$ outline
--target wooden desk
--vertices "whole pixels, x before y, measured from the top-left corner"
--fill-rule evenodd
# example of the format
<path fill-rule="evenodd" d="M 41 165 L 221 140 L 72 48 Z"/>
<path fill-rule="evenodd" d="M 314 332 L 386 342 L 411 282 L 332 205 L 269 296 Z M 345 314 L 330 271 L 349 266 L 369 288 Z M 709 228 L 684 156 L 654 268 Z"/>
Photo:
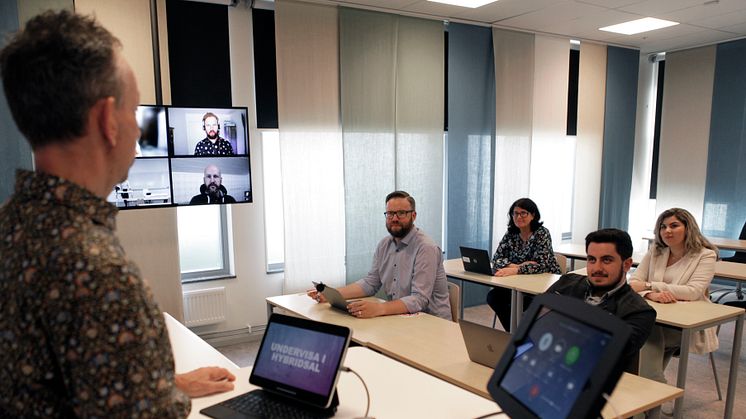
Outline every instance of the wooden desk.
<path fill-rule="evenodd" d="M 735 239 L 719 237 L 709 237 L 708 235 L 707 239 L 714 245 L 718 247 L 718 249 L 723 250 L 746 251 L 746 240 Z M 643 237 L 643 239 L 651 243 L 654 242 L 655 238 L 654 233 L 648 231 Z"/>
<path fill-rule="evenodd" d="M 715 268 L 715 276 L 740 281 L 746 281 L 746 264 L 741 263 L 722 261 L 716 261 Z M 566 243 L 555 247 L 555 253 L 564 254 L 571 262 L 570 270 L 575 272 L 574 265 L 574 260 L 579 259 L 585 260 L 586 256 L 584 245 L 578 244 L 570 244 Z M 645 252 L 633 252 L 633 266 L 637 266 L 645 255 Z"/>
<path fill-rule="evenodd" d="M 485 386 L 494 370 L 470 361 L 458 324 L 428 314 L 388 316 L 370 319 L 358 319 L 334 310 L 327 304 L 318 304 L 303 294 L 295 294 L 267 298 L 268 309 L 281 308 L 299 316 L 326 322 L 345 325 L 353 329 L 353 338 L 357 343 L 375 350 L 485 398 L 490 398 Z M 683 390 L 640 377 L 624 373 L 611 397 L 611 402 L 620 416 L 627 417 L 653 408 L 683 395 Z M 607 406 L 601 413 L 606 419 L 615 416 Z M 458 417 L 467 416 L 462 413 Z"/>
<path fill-rule="evenodd" d="M 721 260 L 716 262 L 715 267 L 715 276 L 718 277 L 726 278 L 738 281 L 746 281 L 746 264 L 742 263 L 723 261 Z"/>
<path fill-rule="evenodd" d="M 742 339 L 744 318 L 744 309 L 716 304 L 705 301 L 683 301 L 672 304 L 663 304 L 647 301 L 657 312 L 656 323 L 682 330 L 681 354 L 678 366 L 677 381 L 677 387 L 685 389 L 690 343 L 690 336 L 697 331 L 712 327 L 731 321 L 736 322 L 733 340 L 724 418 L 732 418 L 737 376 Z M 680 418 L 682 414 L 683 398 L 676 400 L 674 411 L 674 417 Z"/>
<path fill-rule="evenodd" d="M 587 256 L 585 244 L 571 243 L 564 243 L 554 246 L 554 252 L 566 256 L 570 261 L 570 271 L 575 270 L 575 260 L 579 259 L 582 260 L 586 260 Z M 647 252 L 633 252 L 632 259 L 633 257 L 633 266 L 637 266 L 642 260 L 646 253 Z"/>
<path fill-rule="evenodd" d="M 744 309 L 716 304 L 706 301 L 680 302 L 673 304 L 661 304 L 650 301 L 648 302 L 657 312 L 656 323 L 682 330 L 681 354 L 677 375 L 677 387 L 681 388 L 685 387 L 688 362 L 690 338 L 691 334 L 697 331 L 732 321 L 736 322 L 734 334 L 734 343 L 732 349 L 724 418 L 732 417 L 734 399 L 741 346 L 741 340 L 743 331 Z M 547 290 L 552 283 L 547 283 L 543 289 L 538 281 L 532 286 L 523 286 L 520 292 L 527 292 L 531 294 L 538 294 Z M 683 397 L 675 402 L 674 417 L 681 417 L 681 408 L 683 401 Z M 583 268 L 573 272 L 583 275 L 587 274 L 586 269 Z M 734 263 L 729 263 L 733 265 L 742 265 Z"/>
<path fill-rule="evenodd" d="M 523 312 L 523 293 L 536 294 L 541 293 L 554 283 L 561 275 L 547 273 L 526 275 L 516 275 L 504 277 L 499 277 L 464 271 L 462 259 L 451 259 L 444 261 L 444 269 L 448 277 L 488 286 L 507 288 L 512 290 L 511 297 L 511 319 L 510 330 L 516 330 L 517 324 Z M 462 296 L 460 300 L 463 301 L 463 285 L 461 289 Z M 463 305 L 461 308 L 461 316 L 463 319 Z"/>
<path fill-rule="evenodd" d="M 380 418 L 407 417 L 448 418 L 459 417 L 476 417 L 500 410 L 494 402 L 467 391 L 363 347 L 349 348 L 344 364 L 362 376 L 369 388 L 371 399 L 370 416 Z M 234 390 L 227 393 L 193 399 L 190 418 L 206 418 L 198 412 L 204 408 L 257 388 L 248 382 L 252 367 L 239 368 L 204 341 L 166 313 L 165 316 L 177 366 L 176 371 L 181 373 L 206 365 L 219 365 L 230 369 L 237 377 Z M 352 374 L 342 373 L 337 386 L 340 402 L 335 418 L 351 418 L 363 416 L 366 404 L 365 390 L 357 377 Z"/>

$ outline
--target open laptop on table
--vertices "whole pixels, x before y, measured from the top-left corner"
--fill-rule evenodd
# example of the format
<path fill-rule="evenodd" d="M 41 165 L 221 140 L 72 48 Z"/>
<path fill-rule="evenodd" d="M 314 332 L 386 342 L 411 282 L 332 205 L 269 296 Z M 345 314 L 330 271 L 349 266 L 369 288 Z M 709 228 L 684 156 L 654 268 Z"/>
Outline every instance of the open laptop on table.
<path fill-rule="evenodd" d="M 351 330 L 345 327 L 273 313 L 269 320 L 249 379 L 250 383 L 262 388 L 241 395 L 201 410 L 201 414 L 218 419 L 263 418 L 286 418 L 290 417 L 313 418 L 326 418 L 334 415 L 338 404 L 336 385 L 350 340 Z"/>
<path fill-rule="evenodd" d="M 460 247 L 461 258 L 466 271 L 488 275 L 493 275 L 490 257 L 488 252 L 483 249 L 478 249 L 461 246 Z"/>
<path fill-rule="evenodd" d="M 552 294 L 544 294 L 535 297 L 499 362 L 487 385 L 487 390 L 508 416 L 526 418 L 596 418 L 605 403 L 603 396 L 612 392 L 624 368 L 620 360 L 632 329 L 620 319 L 578 299 Z"/>
<path fill-rule="evenodd" d="M 463 320 L 459 320 L 459 325 L 462 333 L 469 357 L 472 361 L 488 367 L 494 369 L 510 341 L 512 336 L 507 332 L 467 321 Z"/>

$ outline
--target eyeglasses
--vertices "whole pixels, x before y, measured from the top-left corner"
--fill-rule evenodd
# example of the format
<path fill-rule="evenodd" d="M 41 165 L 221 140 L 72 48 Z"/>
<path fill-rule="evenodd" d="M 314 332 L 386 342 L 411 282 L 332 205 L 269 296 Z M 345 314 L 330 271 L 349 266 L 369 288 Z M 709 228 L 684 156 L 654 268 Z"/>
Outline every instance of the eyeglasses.
<path fill-rule="evenodd" d="M 391 219 L 395 216 L 400 219 L 404 217 L 408 214 L 414 212 L 414 210 L 401 210 L 397 211 L 388 211 L 384 212 L 384 214 L 387 219 Z"/>
<path fill-rule="evenodd" d="M 526 218 L 530 213 L 527 211 L 521 211 L 519 212 L 513 212 L 512 214 L 513 218 Z"/>

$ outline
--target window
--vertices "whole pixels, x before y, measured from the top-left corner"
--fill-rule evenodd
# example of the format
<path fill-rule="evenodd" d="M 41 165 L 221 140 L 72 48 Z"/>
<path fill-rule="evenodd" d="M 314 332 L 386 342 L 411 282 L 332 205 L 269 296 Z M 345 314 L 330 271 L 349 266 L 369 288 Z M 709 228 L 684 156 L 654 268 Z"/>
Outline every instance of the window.
<path fill-rule="evenodd" d="M 267 273 L 280 272 L 284 271 L 284 228 L 281 166 L 279 132 L 278 130 L 260 130 L 262 141 L 263 163 L 265 219 L 266 269 Z"/>
<path fill-rule="evenodd" d="M 179 252 L 182 282 L 190 282 L 214 279 L 219 279 L 233 276 L 233 270 L 230 255 L 231 240 L 228 227 L 229 223 L 229 210 L 227 205 L 202 205 L 196 206 L 178 207 L 177 212 Z"/>

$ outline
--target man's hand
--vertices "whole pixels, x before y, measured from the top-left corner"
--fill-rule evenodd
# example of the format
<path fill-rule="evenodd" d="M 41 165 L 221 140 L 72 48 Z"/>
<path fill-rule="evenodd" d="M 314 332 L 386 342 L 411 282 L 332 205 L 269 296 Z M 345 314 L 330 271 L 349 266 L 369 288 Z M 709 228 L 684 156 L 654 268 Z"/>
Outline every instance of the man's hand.
<path fill-rule="evenodd" d="M 318 303 L 322 303 L 327 302 L 326 298 L 322 294 L 318 292 L 314 289 L 310 289 L 312 290 L 307 290 L 307 294 L 310 298 L 315 299 Z"/>
<path fill-rule="evenodd" d="M 347 306 L 348 311 L 354 316 L 360 318 L 370 318 L 380 316 L 386 314 L 384 310 L 383 303 L 365 300 L 359 300 L 355 301 L 351 301 Z"/>
<path fill-rule="evenodd" d="M 508 266 L 498 270 L 495 272 L 495 276 L 500 277 L 508 276 L 517 275 L 519 271 L 519 269 L 517 266 L 515 267 Z"/>
<path fill-rule="evenodd" d="M 653 301 L 666 304 L 678 302 L 674 295 L 670 292 L 666 291 L 662 291 L 660 292 L 652 292 L 645 295 L 645 297 Z"/>
<path fill-rule="evenodd" d="M 218 367 L 204 367 L 182 374 L 176 374 L 175 379 L 176 386 L 190 397 L 200 397 L 233 390 L 236 377 L 226 369 Z"/>

